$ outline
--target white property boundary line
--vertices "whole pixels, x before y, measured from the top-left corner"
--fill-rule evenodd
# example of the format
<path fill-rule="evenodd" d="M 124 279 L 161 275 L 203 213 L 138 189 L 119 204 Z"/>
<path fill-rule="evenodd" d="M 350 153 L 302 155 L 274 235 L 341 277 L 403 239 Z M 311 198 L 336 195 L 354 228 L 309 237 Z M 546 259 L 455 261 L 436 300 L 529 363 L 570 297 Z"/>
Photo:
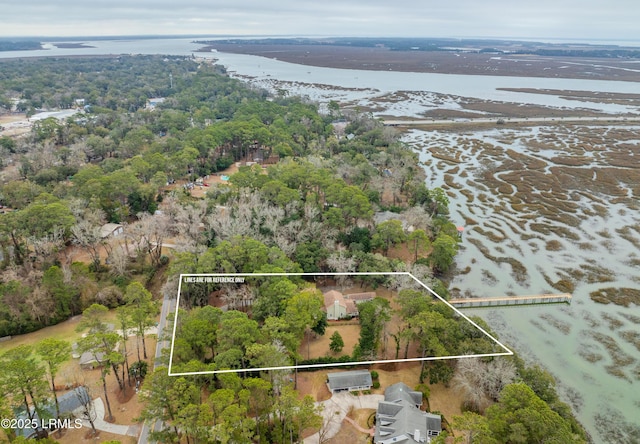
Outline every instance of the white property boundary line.
<path fill-rule="evenodd" d="M 253 371 L 290 370 L 305 368 L 319 368 L 388 363 L 445 360 L 479 357 L 510 356 L 515 354 L 504 345 L 456 308 L 409 272 L 337 272 L 333 273 L 214 273 L 180 274 L 177 299 L 171 343 L 168 372 L 168 376 L 211 375 L 221 373 L 239 373 Z M 236 369 L 190 372 L 172 372 L 173 355 L 181 293 L 182 282 L 185 277 L 209 277 L 213 278 L 232 277 L 307 276 L 389 276 L 387 275 L 407 276 L 412 278 L 421 286 L 445 304 L 504 350 L 504 352 L 481 354 L 448 356 L 417 358 L 358 361 L 339 363 L 318 364 L 291 366 L 255 368 L 245 369 Z"/>

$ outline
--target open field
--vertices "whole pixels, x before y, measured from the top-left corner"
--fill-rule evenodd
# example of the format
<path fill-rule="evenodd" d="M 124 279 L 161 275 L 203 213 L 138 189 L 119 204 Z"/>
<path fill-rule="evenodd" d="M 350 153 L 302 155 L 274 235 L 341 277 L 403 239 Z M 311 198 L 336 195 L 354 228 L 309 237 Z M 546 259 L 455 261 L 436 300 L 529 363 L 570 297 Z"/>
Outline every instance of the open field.
<path fill-rule="evenodd" d="M 82 316 L 75 316 L 65 321 L 55 325 L 43 328 L 34 332 L 21 335 L 17 335 L 6 341 L 0 342 L 0 353 L 21 345 L 33 345 L 45 338 L 52 338 L 66 340 L 70 342 L 74 342 L 81 337 L 82 333 L 75 331 Z M 114 323 L 115 318 L 115 311 L 111 310 L 105 317 L 106 322 Z"/>
<path fill-rule="evenodd" d="M 321 356 L 331 356 L 335 355 L 329 350 L 330 339 L 333 333 L 337 330 L 342 337 L 344 342 L 344 347 L 341 353 L 336 354 L 335 356 L 346 354 L 351 355 L 355 346 L 358 342 L 360 330 L 360 327 L 357 320 L 348 322 L 344 321 L 333 322 L 331 320 L 323 336 L 312 335 L 311 339 L 307 345 L 307 338 L 302 343 L 298 352 L 306 358 Z"/>

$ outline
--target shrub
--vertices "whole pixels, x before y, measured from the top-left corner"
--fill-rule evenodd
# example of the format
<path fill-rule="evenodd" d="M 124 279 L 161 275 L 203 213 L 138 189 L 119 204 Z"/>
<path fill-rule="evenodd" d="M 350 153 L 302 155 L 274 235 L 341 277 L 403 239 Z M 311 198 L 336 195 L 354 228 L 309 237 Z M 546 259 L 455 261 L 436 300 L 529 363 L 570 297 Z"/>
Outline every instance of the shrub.
<path fill-rule="evenodd" d="M 130 376 L 135 377 L 136 377 L 136 373 L 142 380 L 145 377 L 148 371 L 148 363 L 145 361 L 135 361 L 129 368 L 129 372 Z"/>

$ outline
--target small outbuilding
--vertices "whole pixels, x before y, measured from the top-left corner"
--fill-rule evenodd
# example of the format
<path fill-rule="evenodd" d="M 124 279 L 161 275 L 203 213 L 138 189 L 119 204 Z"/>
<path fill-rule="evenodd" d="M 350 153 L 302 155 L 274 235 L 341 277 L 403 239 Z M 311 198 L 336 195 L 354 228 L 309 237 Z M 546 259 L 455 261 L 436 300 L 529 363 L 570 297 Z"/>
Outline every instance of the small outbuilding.
<path fill-rule="evenodd" d="M 100 231 L 100 235 L 102 239 L 110 237 L 116 237 L 122 234 L 124 230 L 124 228 L 122 225 L 113 223 L 108 223 L 101 226 Z"/>
<path fill-rule="evenodd" d="M 332 394 L 349 391 L 369 390 L 373 386 L 370 372 L 367 370 L 362 370 L 360 371 L 350 371 L 331 373 L 328 374 L 328 388 Z"/>
<path fill-rule="evenodd" d="M 96 368 L 101 367 L 104 357 L 104 353 L 100 352 L 94 354 L 88 351 L 81 354 L 79 358 L 79 363 L 80 367 L 84 370 L 92 370 Z"/>

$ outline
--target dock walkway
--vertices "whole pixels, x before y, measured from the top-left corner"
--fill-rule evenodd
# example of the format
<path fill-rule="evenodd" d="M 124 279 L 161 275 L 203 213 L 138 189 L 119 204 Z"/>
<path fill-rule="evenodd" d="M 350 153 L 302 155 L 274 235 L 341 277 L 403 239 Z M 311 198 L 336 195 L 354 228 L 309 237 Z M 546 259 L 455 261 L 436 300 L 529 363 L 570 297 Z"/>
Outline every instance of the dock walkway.
<path fill-rule="evenodd" d="M 457 308 L 488 307 L 500 306 L 521 305 L 547 304 L 556 303 L 571 303 L 572 295 L 567 293 L 561 294 L 544 294 L 524 296 L 485 298 L 477 298 L 455 299 L 449 301 L 450 304 Z"/>

